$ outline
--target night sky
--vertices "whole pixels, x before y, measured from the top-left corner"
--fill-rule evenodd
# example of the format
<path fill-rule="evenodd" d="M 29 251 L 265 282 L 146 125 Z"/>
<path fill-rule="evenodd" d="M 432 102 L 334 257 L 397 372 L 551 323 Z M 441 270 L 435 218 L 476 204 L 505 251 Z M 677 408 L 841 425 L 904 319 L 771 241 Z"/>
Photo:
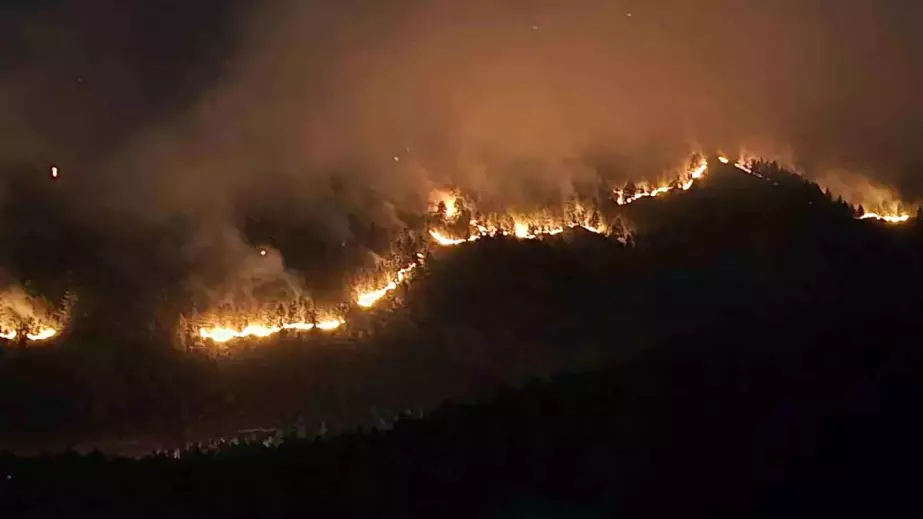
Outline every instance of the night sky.
<path fill-rule="evenodd" d="M 923 109 L 916 100 L 923 78 L 917 59 L 923 40 L 916 31 L 923 7 L 905 0 L 788 0 L 758 3 L 727 0 L 461 2 L 377 1 L 304 2 L 87 0 L 4 1 L 0 21 L 3 53 L 0 63 L 0 156 L 5 163 L 45 168 L 50 162 L 94 186 L 80 193 L 89 205 L 144 198 L 119 209 L 148 216 L 164 212 L 225 211 L 259 184 L 315 201 L 325 196 L 316 186 L 333 169 L 351 171 L 349 179 L 398 198 L 446 180 L 481 191 L 499 183 L 497 175 L 514 176 L 508 183 L 559 184 L 578 174 L 561 165 L 594 149 L 631 157 L 631 175 L 641 177 L 701 146 L 735 152 L 743 145 L 758 153 L 800 166 L 808 175 L 821 176 L 837 168 L 883 181 L 911 201 L 921 195 L 919 138 L 923 131 Z M 496 172 L 488 166 L 524 156 L 550 165 L 527 173 Z"/>

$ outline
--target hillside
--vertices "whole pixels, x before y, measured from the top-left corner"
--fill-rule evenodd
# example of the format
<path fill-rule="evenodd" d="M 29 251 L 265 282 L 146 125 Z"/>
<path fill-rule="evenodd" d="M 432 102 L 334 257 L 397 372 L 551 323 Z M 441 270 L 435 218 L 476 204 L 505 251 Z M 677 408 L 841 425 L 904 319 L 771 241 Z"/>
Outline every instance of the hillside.
<path fill-rule="evenodd" d="M 305 420 L 314 428 L 324 421 L 335 430 L 358 423 L 375 423 L 377 413 L 431 407 L 444 399 L 483 395 L 504 384 L 618 364 L 642 352 L 731 329 L 744 330 L 754 319 L 798 337 L 802 332 L 791 322 L 815 321 L 847 326 L 866 315 L 888 315 L 900 319 L 920 312 L 921 236 L 919 220 L 900 227 L 855 219 L 852 210 L 799 179 L 764 164 L 767 182 L 721 166 L 692 189 L 620 208 L 638 227 L 630 245 L 577 229 L 541 240 L 485 239 L 461 247 L 433 249 L 423 269 L 396 290 L 391 303 L 360 314 L 339 334 L 288 335 L 273 341 L 242 342 L 229 362 L 162 347 L 167 336 L 110 334 L 106 328 L 82 327 L 55 347 L 4 351 L 0 366 L 0 413 L 18 418 L 0 424 L 3 444 L 18 450 L 100 445 L 114 451 L 145 452 L 157 446 L 181 445 L 187 440 L 222 436 L 253 427 L 273 427 Z M 741 340 L 745 344 L 763 332 L 749 329 Z"/>
<path fill-rule="evenodd" d="M 66 510 L 93 510 L 94 518 L 140 514 L 146 517 L 241 516 L 302 516 L 307 513 L 349 517 L 519 517 L 541 515 L 555 517 L 659 516 L 668 514 L 774 516 L 848 512 L 879 515 L 903 514 L 918 507 L 911 484 L 919 457 L 919 426 L 913 412 L 923 392 L 920 381 L 921 355 L 913 341 L 914 319 L 881 312 L 874 314 L 845 309 L 837 322 L 814 316 L 734 319 L 720 333 L 692 334 L 611 368 L 508 388 L 474 402 L 444 404 L 420 418 L 405 416 L 379 430 L 361 430 L 321 437 L 294 435 L 271 448 L 259 443 L 226 444 L 211 452 L 188 451 L 178 459 L 163 455 L 141 460 L 69 455 L 32 459 L 1 458 L 0 509 L 8 514 L 54 514 Z M 604 345 L 619 348 L 617 337 Z"/>

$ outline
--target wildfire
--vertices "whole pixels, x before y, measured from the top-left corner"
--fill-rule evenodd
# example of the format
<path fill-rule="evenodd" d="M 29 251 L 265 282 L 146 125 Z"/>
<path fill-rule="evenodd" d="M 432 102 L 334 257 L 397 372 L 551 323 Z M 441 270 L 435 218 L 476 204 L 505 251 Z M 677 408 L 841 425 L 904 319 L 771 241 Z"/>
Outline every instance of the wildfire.
<path fill-rule="evenodd" d="M 872 184 L 869 180 L 841 170 L 834 175 L 815 182 L 822 187 L 833 187 L 832 191 L 845 193 L 847 198 L 853 200 L 861 199 L 867 201 L 859 205 L 869 204 L 876 207 L 876 211 L 865 211 L 856 218 L 861 220 L 872 219 L 894 224 L 904 223 L 910 220 L 911 216 L 908 212 L 902 210 L 895 194 L 887 187 Z M 733 165 L 739 170 L 763 180 L 769 180 L 763 175 L 753 170 L 751 165 L 758 160 L 745 152 L 741 152 L 741 157 Z M 730 163 L 729 159 L 719 155 L 718 160 L 725 165 Z"/>
<path fill-rule="evenodd" d="M 359 293 L 356 301 L 359 306 L 365 308 L 370 308 L 390 292 L 396 289 L 418 265 L 418 263 L 412 263 L 397 272 L 393 279 L 383 287 L 375 290 Z"/>
<path fill-rule="evenodd" d="M 513 237 L 522 240 L 532 240 L 547 236 L 554 236 L 562 233 L 567 229 L 582 228 L 595 234 L 606 234 L 607 228 L 602 225 L 592 225 L 584 223 L 545 224 L 538 220 L 531 220 L 524 218 L 514 221 L 511 228 L 507 229 L 499 226 L 490 226 L 481 224 L 475 220 L 469 222 L 474 232 L 467 238 L 453 238 L 437 230 L 431 229 L 428 234 L 440 246 L 448 247 L 476 241 L 484 237 L 503 236 Z"/>
<path fill-rule="evenodd" d="M 613 189 L 614 200 L 619 205 L 626 205 L 634 202 L 640 199 L 650 197 L 656 197 L 675 190 L 687 190 L 706 173 L 708 166 L 707 161 L 702 157 L 697 164 L 671 183 L 660 185 L 653 187 L 645 186 L 641 186 L 631 194 L 626 188 L 620 188 Z"/>
<path fill-rule="evenodd" d="M 57 335 L 57 330 L 50 328 L 42 328 L 36 333 L 27 333 L 26 336 L 27 339 L 33 341 L 40 341 L 49 339 Z"/>
<path fill-rule="evenodd" d="M 857 217 L 860 219 L 875 219 L 889 223 L 903 223 L 908 221 L 911 217 L 909 214 L 887 215 L 884 215 L 873 212 L 867 212 Z"/>
<path fill-rule="evenodd" d="M 234 340 L 247 338 L 258 339 L 267 338 L 286 330 L 299 332 L 315 330 L 324 331 L 333 331 L 345 325 L 347 320 L 340 318 L 327 319 L 315 322 L 303 321 L 295 321 L 282 324 L 266 324 L 273 318 L 255 318 L 256 323 L 250 323 L 240 327 L 220 325 L 203 326 L 198 328 L 198 336 L 202 339 L 208 340 L 218 343 L 226 343 Z M 422 261 L 423 257 L 421 252 L 417 257 L 418 262 L 411 263 L 407 266 L 399 270 L 385 286 L 374 290 L 359 293 L 356 302 L 361 308 L 370 308 L 387 295 L 398 287 Z"/>
<path fill-rule="evenodd" d="M 599 212 L 589 210 L 576 200 L 567 203 L 563 208 L 556 210 L 550 208 L 530 213 L 491 213 L 481 214 L 473 210 L 474 202 L 469 199 L 463 199 L 465 207 L 477 213 L 476 217 L 469 220 L 465 233 L 467 237 L 457 237 L 443 228 L 432 228 L 428 230 L 429 237 L 439 246 L 450 247 L 476 241 L 486 237 L 502 236 L 511 237 L 521 240 L 532 240 L 563 233 L 567 229 L 581 228 L 596 234 L 606 234 L 609 230 L 607 225 L 601 222 Z M 458 220 L 446 215 L 436 222 L 437 227 L 444 223 L 458 233 Z M 456 193 L 456 199 L 462 198 Z"/>
<path fill-rule="evenodd" d="M 481 235 L 473 235 L 466 239 L 458 239 L 449 237 L 436 230 L 430 230 L 429 233 L 432 238 L 441 246 L 456 246 L 468 242 L 472 242 L 481 238 Z"/>
<path fill-rule="evenodd" d="M 28 342 L 39 342 L 48 340 L 58 335 L 66 324 L 71 306 L 75 300 L 72 294 L 65 295 L 60 304 L 56 305 L 42 298 L 28 294 L 20 286 L 11 286 L 0 292 L 0 339 L 9 341 L 20 340 Z"/>
<path fill-rule="evenodd" d="M 52 338 L 59 334 L 57 329 L 46 327 L 41 327 L 33 331 L 27 331 L 24 335 L 26 340 L 34 342 L 44 341 Z M 0 325 L 0 339 L 12 341 L 19 337 L 20 333 L 10 327 Z"/>
<path fill-rule="evenodd" d="M 296 322 L 279 325 L 252 324 L 240 329 L 236 329 L 228 327 L 216 326 L 205 328 L 200 328 L 200 338 L 209 339 L 218 343 L 225 343 L 235 339 L 248 338 L 265 338 L 277 334 L 284 330 L 305 331 L 316 329 L 323 331 L 332 331 L 344 325 L 346 320 L 340 319 L 330 319 L 315 323 L 305 322 Z"/>
<path fill-rule="evenodd" d="M 226 343 L 236 339 L 253 338 L 262 339 L 275 335 L 285 330 L 298 331 L 310 331 L 316 329 L 322 331 L 333 331 L 345 325 L 346 321 L 342 318 L 321 320 L 317 322 L 293 322 L 281 324 L 269 324 L 263 323 L 249 324 L 240 328 L 217 325 L 199 328 L 199 337 L 218 343 Z M 390 292 L 396 289 L 420 263 L 412 263 L 398 271 L 392 280 L 383 287 L 375 290 L 360 293 L 357 297 L 357 304 L 365 309 L 373 306 Z"/>
<path fill-rule="evenodd" d="M 435 207 L 441 203 L 445 208 L 445 218 L 448 220 L 455 220 L 459 215 L 459 208 L 456 202 L 459 197 L 457 192 L 449 190 L 437 189 L 430 194 L 430 203 Z"/>

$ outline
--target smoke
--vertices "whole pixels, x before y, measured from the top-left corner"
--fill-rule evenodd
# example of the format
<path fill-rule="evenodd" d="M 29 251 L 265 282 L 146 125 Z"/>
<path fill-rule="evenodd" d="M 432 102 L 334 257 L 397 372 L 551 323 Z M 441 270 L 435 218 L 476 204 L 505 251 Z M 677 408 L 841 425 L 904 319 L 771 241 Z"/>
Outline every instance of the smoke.
<path fill-rule="evenodd" d="M 27 110 L 0 123 L 1 135 L 18 135 L 46 155 L 61 153 L 87 181 L 76 191 L 91 204 L 148 221 L 179 213 L 216 225 L 196 227 L 195 236 L 235 226 L 252 207 L 291 206 L 288 217 L 337 241 L 351 237 L 347 213 L 399 226 L 400 211 L 425 209 L 428 191 L 448 184 L 515 206 L 570 192 L 603 176 L 621 181 L 657 178 L 699 149 L 748 150 L 796 165 L 810 176 L 840 169 L 863 172 L 908 200 L 923 195 L 916 166 L 923 163 L 916 141 L 923 126 L 923 108 L 914 100 L 923 80 L 915 59 L 923 40 L 909 22 L 921 9 L 908 2 L 861 0 L 785 0 L 757 3 L 728 0 L 584 1 L 554 2 L 540 0 L 443 2 L 347 0 L 237 2 L 227 9 L 214 2 L 170 4 L 172 15 L 151 26 L 140 3 L 95 1 L 34 22 L 16 33 L 39 64 L 13 67 L 0 92 L 16 91 Z M 74 23 L 60 14 L 80 12 Z M 228 241 L 228 253 L 245 249 Z"/>
<path fill-rule="evenodd" d="M 833 169 L 814 179 L 821 187 L 848 201 L 859 201 L 865 211 L 881 214 L 890 214 L 894 215 L 907 214 L 911 213 L 911 208 L 902 202 L 895 189 L 871 180 L 868 176 L 842 169 Z"/>
<path fill-rule="evenodd" d="M 791 151 L 796 162 L 857 166 L 879 173 L 883 182 L 898 185 L 900 168 L 919 160 L 906 136 L 920 123 L 920 110 L 911 101 L 920 79 L 898 27 L 893 27 L 894 8 L 856 0 L 844 3 L 787 1 L 758 6 L 718 0 L 692 5 L 687 2 L 505 2 L 425 3 L 406 1 L 356 2 L 304 2 L 243 9 L 239 48 L 225 74 L 204 90 L 192 110 L 167 120 L 138 139 L 114 162 L 155 193 L 159 210 L 196 207 L 224 211 L 250 196 L 294 197 L 307 203 L 331 196 L 328 177 L 339 174 L 350 188 L 364 187 L 393 200 L 420 199 L 432 184 L 452 183 L 476 191 L 516 196 L 526 187 L 560 189 L 597 172 L 584 166 L 588 153 L 620 158 L 623 176 L 647 177 L 699 146 L 735 148 L 761 141 Z"/>
<path fill-rule="evenodd" d="M 0 332 L 18 331 L 23 328 L 34 333 L 47 327 L 51 327 L 59 332 L 65 325 L 76 299 L 72 294 L 68 294 L 56 305 L 45 299 L 28 293 L 21 285 L 11 284 L 7 279 L 0 286 Z M 5 277 L 1 271 L 0 277 Z"/>

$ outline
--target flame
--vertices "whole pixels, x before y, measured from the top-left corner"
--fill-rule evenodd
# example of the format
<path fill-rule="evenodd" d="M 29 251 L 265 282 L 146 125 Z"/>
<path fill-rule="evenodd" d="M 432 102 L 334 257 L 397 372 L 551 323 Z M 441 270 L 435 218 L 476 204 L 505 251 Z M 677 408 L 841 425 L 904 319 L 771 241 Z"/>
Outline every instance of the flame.
<path fill-rule="evenodd" d="M 251 338 L 261 339 L 273 336 L 285 330 L 300 331 L 310 331 L 316 329 L 322 331 L 333 331 L 345 325 L 346 321 L 342 318 L 334 318 L 319 321 L 315 323 L 309 322 L 293 322 L 282 324 L 251 323 L 241 328 L 219 325 L 200 327 L 198 333 L 200 338 L 219 343 L 226 343 L 236 339 Z M 385 286 L 378 289 L 359 293 L 357 297 L 357 304 L 364 308 L 370 308 L 389 293 L 397 288 L 420 263 L 414 262 L 399 270 Z M 423 255 L 419 252 L 417 259 L 422 262 Z"/>
<path fill-rule="evenodd" d="M 873 219 L 893 224 L 905 223 L 910 220 L 911 214 L 902 209 L 895 193 L 888 187 L 874 184 L 866 178 L 846 171 L 838 171 L 836 175 L 829 175 L 825 178 L 814 180 L 815 184 L 832 192 L 845 193 L 844 198 L 851 200 L 865 200 L 860 203 L 848 202 L 854 209 L 858 205 L 875 207 L 874 211 L 865 211 L 860 215 L 856 217 L 861 220 Z M 761 179 L 769 181 L 765 176 L 753 170 L 750 165 L 760 160 L 742 150 L 741 157 L 733 164 L 736 168 L 746 173 Z M 728 164 L 727 158 L 719 156 L 719 160 L 723 163 Z"/>
<path fill-rule="evenodd" d="M 462 206 L 478 216 L 468 221 L 466 237 L 455 237 L 443 229 L 429 229 L 428 234 L 435 244 L 446 247 L 452 247 L 494 236 L 504 236 L 522 240 L 531 240 L 562 233 L 568 229 L 581 228 L 597 234 L 605 234 L 609 230 L 607 226 L 599 223 L 598 213 L 585 210 L 580 204 L 568 205 L 563 214 L 549 210 L 527 214 L 491 213 L 484 215 L 475 211 L 472 200 L 461 196 L 457 190 L 435 190 L 430 195 L 430 209 L 435 213 L 440 202 L 446 210 L 440 215 L 442 222 L 457 230 Z M 286 330 L 306 331 L 315 329 L 329 331 L 345 325 L 346 321 L 340 318 L 316 322 L 295 322 L 284 324 L 250 324 L 242 328 L 219 326 L 198 329 L 200 337 L 220 343 L 225 343 L 238 338 L 266 338 Z M 658 185 L 643 185 L 630 195 L 625 188 L 613 189 L 613 200 L 620 205 L 625 205 L 646 197 L 655 198 L 669 192 L 688 190 L 708 173 L 708 161 L 701 158 L 671 182 Z M 364 289 L 357 290 L 355 302 L 360 307 L 368 310 L 403 283 L 424 260 L 423 253 L 417 252 L 417 259 L 395 272 L 384 285 L 370 290 Z M 743 172 L 767 181 L 771 180 L 753 170 L 754 159 L 743 152 L 735 162 L 720 153 L 716 159 L 722 164 L 731 165 Z M 879 211 L 862 214 L 859 219 L 876 219 L 893 223 L 905 222 L 911 218 L 907 213 L 891 214 Z M 267 249 L 261 249 L 260 254 L 265 255 Z"/>
<path fill-rule="evenodd" d="M 527 239 L 533 237 L 530 232 L 529 225 L 523 222 L 514 222 L 514 236 L 520 239 Z"/>
<path fill-rule="evenodd" d="M 370 308 L 390 292 L 396 289 L 417 266 L 417 263 L 412 263 L 397 272 L 393 280 L 381 288 L 366 292 L 359 293 L 356 301 L 359 306 L 365 308 Z"/>
<path fill-rule="evenodd" d="M 218 343 L 225 343 L 235 339 L 246 338 L 265 338 L 277 334 L 283 330 L 308 331 L 315 329 L 326 331 L 332 331 L 344 325 L 346 320 L 340 319 L 330 319 L 315 323 L 305 322 L 296 322 L 277 325 L 251 324 L 239 330 L 228 327 L 216 326 L 205 328 L 200 328 L 200 338 L 209 339 Z"/>
<path fill-rule="evenodd" d="M 345 325 L 345 320 L 339 319 L 333 319 L 329 320 L 321 321 L 316 324 L 316 328 L 323 331 L 331 331 L 341 327 L 341 326 Z"/>
<path fill-rule="evenodd" d="M 625 188 L 620 188 L 613 189 L 614 200 L 619 205 L 626 205 L 634 202 L 640 199 L 650 197 L 655 197 L 678 189 L 684 191 L 690 189 L 695 182 L 701 178 L 707 171 L 708 165 L 706 160 L 702 157 L 697 164 L 671 183 L 654 187 L 642 186 L 634 193 L 630 195 L 627 194 Z"/>
<path fill-rule="evenodd" d="M 905 213 L 901 214 L 893 215 L 888 215 L 880 214 L 873 212 L 867 212 L 857 217 L 860 219 L 874 219 L 882 221 L 889 223 L 903 223 L 908 221 L 911 217 L 910 215 Z"/>
<path fill-rule="evenodd" d="M 454 201 L 451 203 L 446 205 L 446 218 L 452 219 L 458 216 L 458 208 Z"/>
<path fill-rule="evenodd" d="M 27 339 L 33 341 L 41 341 L 49 339 L 57 335 L 58 331 L 54 329 L 50 328 L 42 328 L 36 333 L 27 333 L 26 336 Z"/>
<path fill-rule="evenodd" d="M 29 331 L 25 332 L 24 337 L 29 341 L 35 342 L 44 341 L 52 338 L 59 334 L 59 331 L 53 328 L 47 327 L 41 327 L 33 331 Z M 14 329 L 4 326 L 0 326 L 0 339 L 3 339 L 11 341 L 19 337 L 19 333 Z"/>
<path fill-rule="evenodd" d="M 72 301 L 71 296 L 65 296 L 60 305 L 55 305 L 41 297 L 30 295 L 21 287 L 13 285 L 0 292 L 0 339 L 11 341 L 18 339 L 30 342 L 38 342 L 50 339 L 58 335 L 66 323 Z"/>
<path fill-rule="evenodd" d="M 563 233 L 567 229 L 581 228 L 596 234 L 607 234 L 608 226 L 599 222 L 599 215 L 575 201 L 574 205 L 556 213 L 548 209 L 528 214 L 497 214 L 493 213 L 482 215 L 468 222 L 468 237 L 454 237 L 439 229 L 429 229 L 428 234 L 436 244 L 445 247 L 457 246 L 466 243 L 473 242 L 485 237 L 505 236 L 523 240 L 531 240 Z M 473 208 L 473 204 L 469 199 L 465 205 Z M 447 216 L 444 223 L 451 223 Z"/>
<path fill-rule="evenodd" d="M 52 179 L 53 178 L 58 178 L 59 171 L 57 167 L 58 166 L 51 166 L 50 171 Z"/>
<path fill-rule="evenodd" d="M 473 235 L 467 239 L 458 239 L 449 237 L 436 230 L 430 230 L 429 233 L 432 238 L 440 245 L 445 246 L 454 246 L 479 239 L 482 235 Z"/>
<path fill-rule="evenodd" d="M 340 318 L 322 320 L 315 323 L 309 322 L 295 322 L 273 325 L 262 323 L 249 324 L 242 328 L 217 325 L 199 328 L 199 337 L 218 343 L 226 343 L 236 339 L 251 338 L 267 338 L 277 334 L 284 330 L 303 331 L 317 330 L 326 331 L 333 331 L 345 325 L 346 321 Z M 412 263 L 395 273 L 393 280 L 383 287 L 375 290 L 360 293 L 357 297 L 357 304 L 364 308 L 370 308 L 390 292 L 396 289 L 420 263 Z M 422 259 L 422 254 L 418 254 L 418 259 Z"/>
<path fill-rule="evenodd" d="M 238 331 L 231 328 L 221 327 L 204 328 L 200 329 L 200 337 L 210 339 L 216 342 L 222 343 L 227 342 L 233 339 L 251 337 L 264 338 L 277 333 L 281 331 L 281 327 L 275 326 L 272 327 L 260 325 L 250 325 Z"/>
<path fill-rule="evenodd" d="M 459 209 L 456 202 L 459 197 L 458 192 L 450 190 L 438 189 L 431 192 L 430 197 L 430 201 L 433 207 L 437 207 L 440 202 L 445 206 L 445 217 L 449 220 L 455 220 L 459 215 Z"/>
<path fill-rule="evenodd" d="M 543 224 L 538 218 L 533 220 L 522 218 L 515 219 L 511 229 L 507 229 L 500 226 L 487 226 L 472 220 L 472 226 L 476 232 L 467 238 L 453 238 L 437 230 L 430 230 L 429 235 L 438 245 L 446 247 L 456 246 L 466 243 L 473 242 L 485 237 L 498 236 L 510 236 L 522 240 L 532 240 L 547 236 L 554 236 L 562 233 L 567 229 L 582 228 L 595 234 L 605 234 L 607 230 L 605 226 L 599 225 L 594 226 L 584 223 L 572 223 L 552 225 Z"/>
<path fill-rule="evenodd" d="M 842 169 L 835 169 L 827 171 L 817 180 L 817 184 L 831 192 L 839 195 L 857 210 L 861 205 L 861 212 L 858 216 L 859 219 L 873 219 L 893 224 L 906 223 L 911 217 L 910 208 L 901 202 L 900 198 L 895 190 L 887 186 L 875 182 L 861 174 Z"/>

